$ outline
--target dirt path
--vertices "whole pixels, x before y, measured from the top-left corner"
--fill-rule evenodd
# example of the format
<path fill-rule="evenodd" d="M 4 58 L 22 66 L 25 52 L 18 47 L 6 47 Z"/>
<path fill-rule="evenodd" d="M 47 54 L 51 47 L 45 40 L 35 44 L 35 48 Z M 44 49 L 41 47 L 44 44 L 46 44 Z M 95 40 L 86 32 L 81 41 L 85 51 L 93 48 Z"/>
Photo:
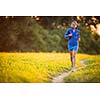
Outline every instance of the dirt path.
<path fill-rule="evenodd" d="M 71 74 L 73 72 L 71 71 L 67 71 L 69 72 L 65 72 L 58 76 L 53 78 L 52 83 L 64 83 L 64 79 L 63 81 L 64 77 L 65 77 Z M 80 70 L 86 67 L 86 64 L 84 63 L 86 60 L 87 59 L 79 61 L 83 64 L 83 67 L 77 68 L 74 70 L 76 71 Z"/>

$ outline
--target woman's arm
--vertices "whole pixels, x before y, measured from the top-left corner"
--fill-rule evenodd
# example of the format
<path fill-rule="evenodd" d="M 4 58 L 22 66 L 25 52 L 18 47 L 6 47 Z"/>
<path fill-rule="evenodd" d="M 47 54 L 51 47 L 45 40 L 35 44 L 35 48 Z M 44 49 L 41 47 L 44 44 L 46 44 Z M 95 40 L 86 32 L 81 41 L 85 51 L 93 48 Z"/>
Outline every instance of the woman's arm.
<path fill-rule="evenodd" d="M 64 38 L 68 38 L 68 31 L 67 31 L 64 36 Z"/>
<path fill-rule="evenodd" d="M 73 35 L 68 31 L 70 30 L 67 30 L 64 36 L 64 38 L 68 38 Z"/>
<path fill-rule="evenodd" d="M 78 37 L 78 42 L 80 42 L 80 33 L 78 33 L 77 39 Z"/>

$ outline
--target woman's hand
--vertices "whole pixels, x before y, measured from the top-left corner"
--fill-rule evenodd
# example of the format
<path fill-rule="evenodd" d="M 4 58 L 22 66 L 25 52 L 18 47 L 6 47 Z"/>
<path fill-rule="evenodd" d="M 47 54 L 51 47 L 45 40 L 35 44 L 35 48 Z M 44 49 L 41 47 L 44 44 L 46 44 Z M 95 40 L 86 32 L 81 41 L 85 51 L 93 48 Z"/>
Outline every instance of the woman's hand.
<path fill-rule="evenodd" d="M 69 35 L 68 33 L 68 36 L 72 36 L 71 32 Z"/>
<path fill-rule="evenodd" d="M 80 42 L 80 38 L 79 37 L 78 42 Z"/>

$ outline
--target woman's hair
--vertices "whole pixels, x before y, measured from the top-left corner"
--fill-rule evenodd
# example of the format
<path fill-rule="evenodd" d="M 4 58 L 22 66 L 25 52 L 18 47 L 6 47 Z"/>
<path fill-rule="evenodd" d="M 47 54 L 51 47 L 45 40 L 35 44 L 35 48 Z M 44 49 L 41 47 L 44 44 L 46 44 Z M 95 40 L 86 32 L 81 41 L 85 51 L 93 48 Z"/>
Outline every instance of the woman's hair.
<path fill-rule="evenodd" d="M 76 27 L 77 29 L 78 25 L 77 21 L 73 20 L 75 21 L 72 21 L 71 26 L 73 22 L 77 27 Z"/>

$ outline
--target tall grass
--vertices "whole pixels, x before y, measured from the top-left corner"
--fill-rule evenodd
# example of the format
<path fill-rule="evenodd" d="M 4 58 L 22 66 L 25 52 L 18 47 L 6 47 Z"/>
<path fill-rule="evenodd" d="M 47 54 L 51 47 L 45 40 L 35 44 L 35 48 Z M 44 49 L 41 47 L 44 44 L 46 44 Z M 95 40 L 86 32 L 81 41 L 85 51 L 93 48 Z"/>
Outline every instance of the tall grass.
<path fill-rule="evenodd" d="M 59 75 L 61 73 L 66 71 L 66 72 L 70 70 L 71 66 L 69 55 L 68 53 L 41 53 L 43 52 L 37 53 L 7 53 L 3 52 L 5 53 L 0 53 L 0 82 L 19 82 L 17 83 L 22 82 L 20 83 L 25 82 L 51 82 L 52 77 Z M 81 67 L 82 65 L 79 60 L 84 58 L 88 55 L 81 55 L 79 56 L 78 54 L 77 58 L 77 62 L 76 67 Z"/>
<path fill-rule="evenodd" d="M 96 83 L 100 82 L 100 55 L 95 55 L 97 56 L 90 56 L 90 58 L 85 62 L 87 66 L 85 69 L 78 71 L 75 72 L 71 74 L 67 77 L 64 78 L 65 82 L 72 82 L 76 83 L 74 82 L 79 83 L 79 82 L 86 83 L 84 82 L 89 83 Z"/>

